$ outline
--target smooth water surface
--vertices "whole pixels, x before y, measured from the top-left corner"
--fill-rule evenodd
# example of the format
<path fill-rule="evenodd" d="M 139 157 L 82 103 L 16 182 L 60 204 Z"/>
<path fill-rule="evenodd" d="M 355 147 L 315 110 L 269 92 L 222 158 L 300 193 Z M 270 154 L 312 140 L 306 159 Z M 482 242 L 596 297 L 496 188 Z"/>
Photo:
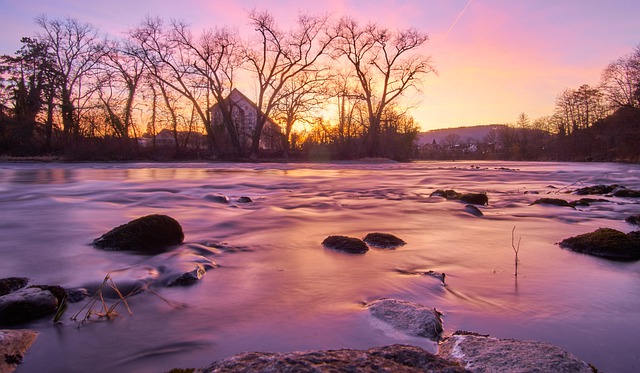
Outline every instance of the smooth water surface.
<path fill-rule="evenodd" d="M 157 287 L 128 299 L 133 317 L 120 305 L 117 318 L 80 324 L 68 319 L 87 302 L 72 303 L 61 324 L 55 326 L 49 318 L 18 327 L 36 329 L 41 333 L 17 372 L 160 372 L 175 367 L 203 367 L 218 359 L 245 351 L 286 351 L 316 349 L 365 348 L 396 343 L 414 344 L 435 352 L 437 347 L 433 342 L 399 333 L 370 318 L 363 304 L 383 297 L 404 299 L 437 308 L 444 314 L 445 334 L 462 329 L 504 338 L 528 339 L 551 342 L 608 372 L 640 371 L 640 264 L 615 262 L 570 252 L 556 245 L 565 238 L 607 226 L 627 232 L 636 229 L 623 219 L 640 211 L 640 199 L 605 197 L 612 202 L 572 208 L 528 204 L 541 197 L 579 199 L 564 192 L 588 185 L 615 183 L 640 190 L 640 165 L 608 164 L 468 162 L 418 162 L 414 163 L 265 164 L 0 164 L 0 277 L 25 276 L 40 284 L 57 284 L 68 288 L 97 286 L 108 272 L 123 289 L 133 282 L 192 265 L 194 260 L 211 259 L 219 265 L 192 287 Z M 177 218 L 185 232 L 185 243 L 172 251 L 153 256 L 97 250 L 89 243 L 113 227 L 154 212 Z M 342 254 L 323 247 L 320 242 L 329 235 L 363 236 L 371 232 L 391 232 L 408 243 L 397 250 L 373 249 L 363 255 Z M 462 192 L 487 192 L 490 205 L 481 207 L 483 218 L 466 213 L 464 203 L 429 196 L 434 190 L 447 188 Z M 410 273 L 431 270 L 447 273 L 446 287 L 433 277 Z M 516 242 L 520 240 L 519 277 L 515 278 L 512 228 Z M 252 203 L 236 202 L 241 195 L 252 198 Z M 230 203 L 219 203 L 219 196 L 228 196 Z"/>

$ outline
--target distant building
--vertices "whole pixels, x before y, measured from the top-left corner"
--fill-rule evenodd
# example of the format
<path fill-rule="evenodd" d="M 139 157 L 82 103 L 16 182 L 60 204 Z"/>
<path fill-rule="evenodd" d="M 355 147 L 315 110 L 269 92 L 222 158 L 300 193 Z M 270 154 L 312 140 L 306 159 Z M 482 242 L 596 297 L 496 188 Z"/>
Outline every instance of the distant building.
<path fill-rule="evenodd" d="M 232 120 L 238 134 L 240 144 L 247 154 L 251 150 L 252 138 L 258 113 L 261 113 L 260 108 L 237 89 L 233 89 L 225 100 L 231 103 L 231 112 Z M 281 128 L 268 117 L 262 131 L 259 146 L 260 150 L 267 151 L 277 151 L 282 149 L 282 139 Z M 219 104 L 215 104 L 210 109 L 212 123 L 212 127 L 218 138 L 217 145 L 221 151 L 228 152 L 233 150 L 227 129 L 223 121 L 223 116 Z"/>

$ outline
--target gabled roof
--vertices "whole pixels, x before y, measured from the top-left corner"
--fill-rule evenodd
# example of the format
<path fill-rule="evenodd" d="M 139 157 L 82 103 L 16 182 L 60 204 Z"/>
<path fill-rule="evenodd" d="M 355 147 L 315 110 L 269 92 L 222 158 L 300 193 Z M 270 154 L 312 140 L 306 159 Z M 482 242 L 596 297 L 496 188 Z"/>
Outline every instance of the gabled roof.
<path fill-rule="evenodd" d="M 225 100 L 229 100 L 230 98 L 234 93 L 239 95 L 241 99 L 245 101 L 254 109 L 258 112 L 264 115 L 264 112 L 250 99 L 240 91 L 236 88 L 234 88 L 225 99 Z M 210 111 L 213 111 L 219 104 L 220 103 L 215 103 L 210 109 Z M 271 118 L 267 117 L 267 121 L 272 123 L 275 124 Z"/>

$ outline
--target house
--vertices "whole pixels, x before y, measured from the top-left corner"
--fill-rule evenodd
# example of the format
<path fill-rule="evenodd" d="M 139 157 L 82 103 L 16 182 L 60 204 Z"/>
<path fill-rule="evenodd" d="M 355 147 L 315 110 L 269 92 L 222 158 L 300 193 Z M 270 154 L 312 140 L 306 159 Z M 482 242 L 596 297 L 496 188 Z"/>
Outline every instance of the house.
<path fill-rule="evenodd" d="M 233 124 L 237 131 L 240 144 L 245 153 L 249 153 L 252 143 L 252 138 L 258 113 L 262 113 L 255 103 L 254 103 L 238 90 L 234 88 L 230 93 L 225 100 L 231 104 L 231 113 Z M 282 149 L 282 135 L 280 127 L 269 118 L 268 118 L 262 130 L 259 146 L 260 151 L 274 152 Z M 222 112 L 218 103 L 209 108 L 212 122 L 212 127 L 218 138 L 217 145 L 222 152 L 230 152 L 234 150 L 226 127 L 224 124 Z"/>

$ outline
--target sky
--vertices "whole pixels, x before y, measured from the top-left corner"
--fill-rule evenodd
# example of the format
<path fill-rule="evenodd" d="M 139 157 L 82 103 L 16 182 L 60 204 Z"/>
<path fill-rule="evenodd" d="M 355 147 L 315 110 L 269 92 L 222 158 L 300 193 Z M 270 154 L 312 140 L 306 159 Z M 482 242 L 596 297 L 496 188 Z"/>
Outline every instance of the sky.
<path fill-rule="evenodd" d="M 515 123 L 519 114 L 524 113 L 533 119 L 552 114 L 556 98 L 565 88 L 577 88 L 583 84 L 597 85 L 602 71 L 608 63 L 631 52 L 640 42 L 640 0 L 349 0 L 302 1 L 298 0 L 181 0 L 114 0 L 106 1 L 70 0 L 0 0 L 0 54 L 13 54 L 20 46 L 21 36 L 32 36 L 39 30 L 33 19 L 43 14 L 52 19 L 70 17 L 93 24 L 102 33 L 117 37 L 138 24 L 147 15 L 187 21 L 197 31 L 217 26 L 237 27 L 241 33 L 252 31 L 246 14 L 251 10 L 269 10 L 283 28 L 293 23 L 298 13 L 327 14 L 333 17 L 349 16 L 363 23 L 374 22 L 394 31 L 412 27 L 428 33 L 429 39 L 420 52 L 430 57 L 438 74 L 430 74 L 424 81 L 419 92 L 412 92 L 409 99 L 415 106 L 411 113 L 424 130 L 463 126 Z"/>

